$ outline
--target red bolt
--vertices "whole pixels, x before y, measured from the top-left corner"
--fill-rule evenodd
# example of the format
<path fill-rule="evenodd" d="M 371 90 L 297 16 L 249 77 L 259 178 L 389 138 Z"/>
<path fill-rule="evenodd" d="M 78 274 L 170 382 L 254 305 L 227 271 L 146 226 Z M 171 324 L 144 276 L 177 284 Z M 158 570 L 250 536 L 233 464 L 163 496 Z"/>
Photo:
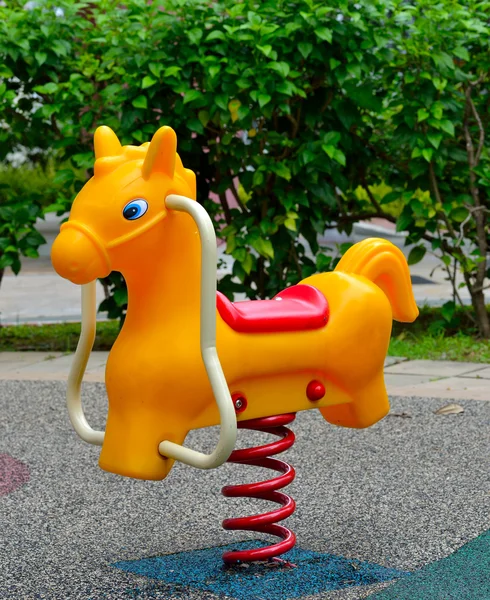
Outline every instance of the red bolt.
<path fill-rule="evenodd" d="M 246 410 L 247 406 L 247 401 L 245 397 L 242 393 L 238 392 L 236 392 L 232 394 L 232 399 L 233 403 L 236 413 L 240 413 Z"/>
<path fill-rule="evenodd" d="M 306 391 L 307 396 L 310 401 L 317 401 L 321 399 L 325 396 L 325 387 L 320 381 L 316 380 L 311 380 L 308 385 Z"/>

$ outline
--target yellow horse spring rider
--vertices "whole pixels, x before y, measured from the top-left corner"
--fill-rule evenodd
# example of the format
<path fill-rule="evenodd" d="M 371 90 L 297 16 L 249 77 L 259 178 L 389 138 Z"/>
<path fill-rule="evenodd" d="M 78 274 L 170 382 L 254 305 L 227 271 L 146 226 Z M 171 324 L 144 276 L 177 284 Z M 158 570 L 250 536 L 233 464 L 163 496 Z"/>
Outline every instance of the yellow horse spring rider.
<path fill-rule="evenodd" d="M 232 303 L 216 292 L 216 243 L 213 225 L 205 210 L 197 203 L 195 174 L 184 167 L 176 151 L 177 137 L 170 127 L 161 127 L 150 142 L 139 146 L 122 146 L 112 129 L 100 126 L 95 133 L 95 176 L 85 185 L 74 201 L 69 220 L 63 224 L 52 248 L 52 261 L 57 273 L 82 287 L 82 334 L 69 379 L 68 392 L 69 413 L 75 429 L 84 440 L 102 446 L 99 465 L 108 471 L 136 478 L 158 480 L 167 477 L 175 459 L 200 468 L 214 468 L 228 460 L 236 441 L 237 422 L 317 408 L 329 423 L 363 429 L 383 418 L 390 409 L 382 373 L 393 320 L 412 322 L 418 314 L 411 287 L 410 273 L 402 251 L 383 239 L 368 239 L 351 247 L 333 272 L 314 275 L 287 289 L 271 300 Z M 125 323 L 109 355 L 105 374 L 109 408 L 106 432 L 93 431 L 84 417 L 80 396 L 81 382 L 95 334 L 95 280 L 114 271 L 122 272 L 128 287 L 128 309 Z M 188 431 L 220 424 L 220 439 L 213 453 L 206 455 L 182 446 Z"/>

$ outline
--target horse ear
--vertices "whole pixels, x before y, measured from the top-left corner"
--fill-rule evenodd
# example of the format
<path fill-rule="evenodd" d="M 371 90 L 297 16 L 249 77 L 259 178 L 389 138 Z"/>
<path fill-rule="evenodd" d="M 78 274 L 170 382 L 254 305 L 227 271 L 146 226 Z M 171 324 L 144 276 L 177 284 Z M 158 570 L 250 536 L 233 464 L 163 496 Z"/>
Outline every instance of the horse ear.
<path fill-rule="evenodd" d="M 148 148 L 142 169 L 142 174 L 144 179 L 148 179 L 152 173 L 157 172 L 163 173 L 173 178 L 175 169 L 177 140 L 176 134 L 173 129 L 167 126 L 163 126 L 155 133 Z"/>
<path fill-rule="evenodd" d="M 96 159 L 113 156 L 121 154 L 122 148 L 121 144 L 117 136 L 112 129 L 107 126 L 101 126 L 96 129 L 94 136 L 94 141 L 95 155 Z"/>
<path fill-rule="evenodd" d="M 196 176 L 194 172 L 192 170 L 188 169 L 184 169 L 184 177 L 189 186 L 191 190 L 191 199 L 196 199 L 197 195 L 197 189 Z"/>

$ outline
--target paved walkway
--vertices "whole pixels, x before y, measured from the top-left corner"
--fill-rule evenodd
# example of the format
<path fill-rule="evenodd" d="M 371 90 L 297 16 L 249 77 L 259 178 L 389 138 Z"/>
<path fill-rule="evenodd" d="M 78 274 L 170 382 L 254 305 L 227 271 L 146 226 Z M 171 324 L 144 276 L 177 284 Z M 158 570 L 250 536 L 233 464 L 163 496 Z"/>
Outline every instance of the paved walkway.
<path fill-rule="evenodd" d="M 400 357 L 387 357 L 385 364 L 385 379 L 389 395 L 392 396 L 444 398 L 465 400 L 490 400 L 490 364 L 444 361 L 414 360 L 410 361 Z M 55 352 L 1 352 L 0 357 L 0 380 L 26 380 L 65 381 L 74 355 Z M 103 382 L 105 365 L 109 352 L 92 352 L 84 380 L 92 382 Z"/>

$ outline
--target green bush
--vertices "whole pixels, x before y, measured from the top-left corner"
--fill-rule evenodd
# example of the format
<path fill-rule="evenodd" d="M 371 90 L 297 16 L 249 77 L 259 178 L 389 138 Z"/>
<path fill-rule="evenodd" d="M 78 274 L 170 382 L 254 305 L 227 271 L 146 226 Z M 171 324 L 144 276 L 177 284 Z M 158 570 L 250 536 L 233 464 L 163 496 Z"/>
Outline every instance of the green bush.
<path fill-rule="evenodd" d="M 177 130 L 183 162 L 198 173 L 199 198 L 214 215 L 221 233 L 234 260 L 233 277 L 225 277 L 220 286 L 226 294 L 245 290 L 249 297 L 265 297 L 317 270 L 331 268 L 332 257 L 320 252 L 317 240 L 328 225 L 349 231 L 354 221 L 376 214 L 367 203 L 345 195 L 361 183 L 358 174 L 372 153 L 359 135 L 371 135 L 364 114 L 382 107 L 375 88 L 375 74 L 390 56 L 388 46 L 377 41 L 379 23 L 390 4 L 386 0 L 357 4 L 338 1 L 330 5 L 304 0 L 289 3 L 267 2 L 186 2 L 148 3 L 132 0 L 122 6 L 115 0 L 93 4 L 43 1 L 30 11 L 21 10 L 19 4 L 0 9 L 3 33 L 0 37 L 0 55 L 3 60 L 4 94 L 3 115 L 11 128 L 3 134 L 9 150 L 17 143 L 35 144 L 55 152 L 58 159 L 72 164 L 57 176 L 67 186 L 83 184 L 77 180 L 75 169 L 90 170 L 93 162 L 92 135 L 96 126 L 104 123 L 114 128 L 124 143 L 140 143 L 149 139 L 158 126 L 167 122 Z M 230 208 L 224 193 L 231 188 L 239 208 Z M 221 206 L 208 202 L 209 190 L 219 195 Z M 22 91 L 22 111 L 11 100 Z M 64 17 L 56 17 L 54 6 L 63 9 Z M 239 177 L 241 194 L 233 182 Z M 317 260 L 307 253 L 309 245 Z"/>
<path fill-rule="evenodd" d="M 45 243 L 45 239 L 37 230 L 35 226 L 38 219 L 43 218 L 46 210 L 50 210 L 49 205 L 63 205 L 59 201 L 59 190 L 54 181 L 55 174 L 50 167 L 35 166 L 30 163 L 17 168 L 8 167 L 0 168 L 0 283 L 3 276 L 4 270 L 8 265 L 17 275 L 21 267 L 21 256 L 37 258 L 39 246 Z"/>
<path fill-rule="evenodd" d="M 377 158 L 368 165 L 368 181 L 379 175 L 393 189 L 377 203 L 385 214 L 394 201 L 404 207 L 396 218 L 391 217 L 398 231 L 408 231 L 407 243 L 417 244 L 411 251 L 409 258 L 412 264 L 421 260 L 427 250 L 438 255 L 454 290 L 454 300 L 445 310 L 454 313 L 455 303 L 461 303 L 458 288 L 466 286 L 470 293 L 479 333 L 486 338 L 490 337 L 490 321 L 485 305 L 484 289 L 489 287 L 490 265 L 487 258 L 490 251 L 489 215 L 490 211 L 490 141 L 487 134 L 489 129 L 490 3 L 473 1 L 457 2 L 451 0 L 435 3 L 430 0 L 422 0 L 413 3 L 399 2 L 385 34 L 391 38 L 393 54 L 391 61 L 383 66 L 381 84 L 387 91 L 383 112 L 377 117 L 371 142 Z M 460 284 L 456 278 L 460 272 L 463 280 Z"/>
<path fill-rule="evenodd" d="M 32 202 L 36 202 L 45 207 L 55 204 L 58 200 L 59 194 L 59 187 L 55 184 L 54 180 L 56 173 L 53 166 L 45 168 L 39 165 L 26 164 L 18 167 L 0 167 L 0 206 L 10 203 L 14 198 L 20 202 L 27 204 Z"/>
<path fill-rule="evenodd" d="M 103 0 L 97 3 L 41 0 L 28 12 L 19 1 L 0 8 L 0 120 L 10 125 L 0 133 L 4 153 L 19 145 L 44 148 L 66 165 L 56 176 L 67 196 L 81 186 L 93 167 L 92 135 L 96 125 L 109 124 L 125 144 L 146 142 L 162 123 L 176 128 L 183 162 L 198 174 L 198 198 L 210 211 L 234 261 L 232 274 L 219 283 L 226 294 L 244 290 L 250 298 L 265 297 L 317 270 L 329 270 L 336 262 L 330 250 L 319 248 L 318 238 L 328 227 L 350 232 L 354 222 L 382 216 L 396 222 L 399 231 L 409 231 L 409 243 L 428 241 L 453 276 L 455 266 L 463 268 L 482 334 L 490 336 L 487 313 L 478 309 L 487 272 L 484 259 L 487 240 L 482 237 L 487 207 L 486 141 L 481 142 L 481 130 L 485 128 L 487 93 L 489 4 L 480 2 L 381 0 L 332 0 L 327 4 L 314 0 L 252 0 L 211 2 L 207 0 L 155 2 Z M 115 275 L 106 285 L 111 294 L 105 309 L 124 312 L 125 295 Z M 472 164 L 462 163 L 468 134 L 475 148 Z M 411 263 L 422 257 L 426 247 L 419 245 L 410 255 Z M 225 191 L 231 190 L 237 209 L 230 206 Z M 209 201 L 210 190 L 219 196 L 220 205 Z M 380 180 L 392 191 L 378 194 Z M 468 93 L 480 118 L 475 117 Z"/>

